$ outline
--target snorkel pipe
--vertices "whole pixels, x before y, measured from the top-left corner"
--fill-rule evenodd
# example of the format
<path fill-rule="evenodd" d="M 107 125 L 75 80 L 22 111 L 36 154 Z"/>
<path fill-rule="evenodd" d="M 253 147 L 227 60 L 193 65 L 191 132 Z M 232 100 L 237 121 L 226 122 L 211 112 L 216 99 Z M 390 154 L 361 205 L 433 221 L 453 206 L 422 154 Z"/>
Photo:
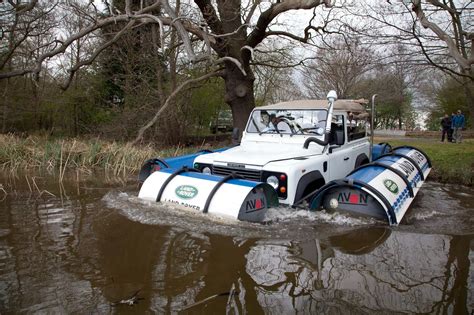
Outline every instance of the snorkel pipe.
<path fill-rule="evenodd" d="M 331 124 L 332 120 L 334 103 L 337 99 L 337 95 L 336 91 L 332 90 L 327 94 L 327 98 L 329 105 L 324 134 L 324 142 L 317 138 L 313 137 L 311 137 L 307 138 L 303 146 L 303 148 L 307 149 L 309 145 L 309 143 L 314 142 L 320 145 L 325 146 L 329 143 L 329 136 L 331 129 Z"/>
<path fill-rule="evenodd" d="M 329 103 L 328 113 L 326 121 L 325 134 L 328 136 L 331 130 L 331 124 L 332 120 L 334 103 L 337 99 L 337 95 L 336 91 L 332 90 L 328 92 L 327 99 Z"/>

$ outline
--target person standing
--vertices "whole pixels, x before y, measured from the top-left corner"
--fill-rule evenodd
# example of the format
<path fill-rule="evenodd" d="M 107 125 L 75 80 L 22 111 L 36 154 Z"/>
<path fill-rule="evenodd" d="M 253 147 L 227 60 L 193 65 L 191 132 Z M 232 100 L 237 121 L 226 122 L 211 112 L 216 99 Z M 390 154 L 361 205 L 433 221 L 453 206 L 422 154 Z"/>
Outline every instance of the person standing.
<path fill-rule="evenodd" d="M 465 119 L 463 114 L 462 114 L 461 110 L 458 110 L 457 113 L 452 121 L 453 135 L 453 142 L 460 143 L 462 142 L 462 131 L 464 127 L 465 123 Z"/>
<path fill-rule="evenodd" d="M 448 142 L 453 142 L 453 131 L 452 124 L 449 128 L 448 135 Z M 451 123 L 454 118 L 456 114 L 455 112 L 452 112 L 451 117 L 450 115 L 451 121 Z"/>
<path fill-rule="evenodd" d="M 441 143 L 442 141 L 443 143 L 446 135 L 447 137 L 447 141 L 450 142 L 450 131 L 452 123 L 452 121 L 448 114 L 445 114 L 441 121 L 442 133 Z"/>

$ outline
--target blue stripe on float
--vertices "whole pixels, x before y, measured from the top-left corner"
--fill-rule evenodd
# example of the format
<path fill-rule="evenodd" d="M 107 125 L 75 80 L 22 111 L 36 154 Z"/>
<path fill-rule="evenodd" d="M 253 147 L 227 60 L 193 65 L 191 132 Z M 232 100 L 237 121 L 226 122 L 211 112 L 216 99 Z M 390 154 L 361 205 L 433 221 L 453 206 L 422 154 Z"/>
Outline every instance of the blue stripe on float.
<path fill-rule="evenodd" d="M 378 159 L 377 158 L 377 162 L 388 161 L 386 162 L 391 162 L 390 165 L 391 165 L 401 159 L 401 157 L 399 156 L 388 155 L 383 157 L 382 157 Z M 389 165 L 388 163 L 387 165 Z"/>
<path fill-rule="evenodd" d="M 415 149 L 407 148 L 397 148 L 394 152 L 401 154 L 408 155 L 408 153 L 414 150 Z"/>
<path fill-rule="evenodd" d="M 372 150 L 372 160 L 374 160 L 378 158 L 380 156 L 389 152 L 390 147 L 391 148 L 387 143 L 382 143 L 384 144 L 374 144 Z"/>
<path fill-rule="evenodd" d="M 368 183 L 381 173 L 387 169 L 380 166 L 373 165 L 375 166 L 366 167 L 359 170 L 347 177 L 345 178 L 350 179 L 356 179 L 363 182 Z"/>
<path fill-rule="evenodd" d="M 392 156 L 386 156 L 384 157 L 378 158 L 376 162 L 386 165 L 390 167 L 395 167 L 393 168 L 399 169 L 394 165 L 401 159 L 400 157 Z"/>
<path fill-rule="evenodd" d="M 200 179 L 214 182 L 218 182 L 222 180 L 223 177 L 219 176 L 206 174 L 195 172 L 186 172 L 178 175 L 179 176 L 183 176 L 187 177 Z M 256 182 L 247 180 L 239 179 L 232 179 L 228 181 L 227 180 L 226 184 L 232 184 L 240 186 L 250 187 L 254 187 L 260 184 L 260 182 Z M 176 172 L 176 169 L 169 168 L 165 168 L 158 171 L 160 172 L 172 174 L 172 173 Z"/>
<path fill-rule="evenodd" d="M 211 152 L 203 151 L 192 154 L 175 157 L 170 157 L 163 160 L 171 167 L 169 168 L 176 168 L 176 169 L 180 168 L 184 166 L 191 167 L 193 167 L 194 161 L 196 157 L 205 154 L 220 152 L 224 151 L 228 149 L 227 147 L 219 149 L 218 149 Z"/>

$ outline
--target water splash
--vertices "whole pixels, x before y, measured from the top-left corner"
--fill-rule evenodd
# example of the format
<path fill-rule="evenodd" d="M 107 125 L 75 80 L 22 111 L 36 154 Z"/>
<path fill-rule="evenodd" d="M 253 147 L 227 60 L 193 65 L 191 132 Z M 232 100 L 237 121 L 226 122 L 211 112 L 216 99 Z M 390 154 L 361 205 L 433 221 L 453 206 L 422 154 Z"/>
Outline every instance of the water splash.
<path fill-rule="evenodd" d="M 420 212 L 415 213 L 413 216 L 415 220 L 426 220 L 433 217 L 443 215 L 439 211 L 433 210 L 432 211 Z"/>
<path fill-rule="evenodd" d="M 357 218 L 347 215 L 334 212 L 330 213 L 325 211 L 313 211 L 302 209 L 296 210 L 286 207 L 270 208 L 267 212 L 265 220 L 267 222 L 292 222 L 296 220 L 306 221 L 307 224 L 316 223 L 327 223 L 339 225 L 353 226 L 368 225 L 373 224 L 377 221 L 367 218 Z"/>
<path fill-rule="evenodd" d="M 149 225 L 160 225 L 177 227 L 182 229 L 199 233 L 207 233 L 231 236 L 244 239 L 253 238 L 304 239 L 315 237 L 315 228 L 317 227 L 316 233 L 320 234 L 329 231 L 338 232 L 342 229 L 364 226 L 374 224 L 374 220 L 363 218 L 356 218 L 337 213 L 328 213 L 324 211 L 312 211 L 301 209 L 297 210 L 287 207 L 278 207 L 268 209 L 264 222 L 260 223 L 243 222 L 230 218 L 204 213 L 190 209 L 177 206 L 173 204 L 159 203 L 140 199 L 132 193 L 111 191 L 102 198 L 108 207 L 119 210 L 121 214 L 133 221 Z"/>
<path fill-rule="evenodd" d="M 102 199 L 109 208 L 113 208 L 118 210 L 130 220 L 149 225 L 156 225 L 171 226 L 198 233 L 210 233 L 223 235 L 236 236 L 259 237 L 264 226 L 260 224 L 237 221 L 215 215 L 209 215 L 190 209 L 178 207 L 176 205 L 164 203 L 157 203 L 140 199 L 128 193 L 111 191 L 105 195 Z"/>
<path fill-rule="evenodd" d="M 305 239 L 312 237 L 337 233 L 360 227 L 386 226 L 388 223 L 369 218 L 352 216 L 336 212 L 318 211 L 311 211 L 280 206 L 275 208 L 268 209 L 263 224 L 259 223 L 242 222 L 231 218 L 221 217 L 214 214 L 206 214 L 171 204 L 157 203 L 143 200 L 138 198 L 135 191 L 125 192 L 111 191 L 102 198 L 108 207 L 116 209 L 129 219 L 143 224 L 172 226 L 204 234 L 208 233 L 231 236 L 246 239 L 250 238 Z M 400 225 L 395 228 L 422 233 L 468 234 L 473 232 L 474 215 L 470 200 L 473 195 L 472 190 L 468 188 L 446 191 L 444 185 L 432 182 L 428 182 L 412 204 L 411 208 Z M 467 196 L 460 197 L 461 193 Z"/>

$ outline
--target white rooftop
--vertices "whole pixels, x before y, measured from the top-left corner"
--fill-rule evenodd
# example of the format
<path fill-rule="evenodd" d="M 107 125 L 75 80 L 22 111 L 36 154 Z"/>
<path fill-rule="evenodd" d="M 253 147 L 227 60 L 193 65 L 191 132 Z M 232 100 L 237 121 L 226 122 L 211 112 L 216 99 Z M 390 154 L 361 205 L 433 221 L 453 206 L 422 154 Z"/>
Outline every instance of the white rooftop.
<path fill-rule="evenodd" d="M 329 105 L 328 100 L 296 100 L 290 101 L 282 102 L 270 105 L 258 107 L 255 109 L 262 110 L 300 110 L 323 109 L 327 109 Z M 335 101 L 333 110 L 345 111 L 358 113 L 365 112 L 365 104 L 368 104 L 368 100 L 363 99 L 355 100 L 345 100 L 341 99 Z"/>

